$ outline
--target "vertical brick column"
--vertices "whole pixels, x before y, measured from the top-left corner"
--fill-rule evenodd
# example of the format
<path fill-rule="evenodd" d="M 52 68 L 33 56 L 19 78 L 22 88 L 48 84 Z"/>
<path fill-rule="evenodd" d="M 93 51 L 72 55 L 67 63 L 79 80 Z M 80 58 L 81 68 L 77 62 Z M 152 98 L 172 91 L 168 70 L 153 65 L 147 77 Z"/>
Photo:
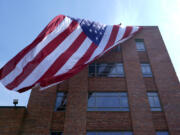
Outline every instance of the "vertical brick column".
<path fill-rule="evenodd" d="M 170 134 L 171 135 L 180 135 L 180 85 L 174 69 L 172 64 L 165 46 L 159 31 L 157 27 L 151 28 L 146 27 L 143 31 L 143 33 L 145 40 L 149 57 L 150 62 L 152 67 L 152 69 L 157 87 L 159 92 L 160 99 L 163 107 L 167 122 Z M 173 43 L 172 46 L 170 47 L 173 47 Z"/>
<path fill-rule="evenodd" d="M 62 135 L 86 135 L 86 115 L 87 107 L 88 89 L 88 78 L 87 69 L 85 69 L 75 76 L 70 79 L 69 82 L 68 96 L 67 107 L 65 117 L 64 134 Z"/>
<path fill-rule="evenodd" d="M 152 120 L 152 115 L 150 109 L 146 92 L 146 89 L 141 71 L 141 69 L 137 52 L 136 51 L 136 47 L 134 39 L 132 39 L 127 42 L 125 42 L 122 46 L 123 52 L 123 56 L 125 72 L 126 81 L 127 81 L 128 94 L 130 109 L 131 116 L 132 120 L 132 124 L 134 135 L 155 135 L 155 132 Z"/>
<path fill-rule="evenodd" d="M 43 91 L 41 91 L 37 88 L 36 88 L 32 90 L 28 105 L 27 113 L 23 124 L 25 126 L 21 127 L 23 128 L 22 133 L 21 135 L 48 135 L 50 134 L 50 130 L 52 118 L 52 115 L 54 110 L 54 106 L 56 98 L 56 94 L 57 86 L 53 86 Z"/>

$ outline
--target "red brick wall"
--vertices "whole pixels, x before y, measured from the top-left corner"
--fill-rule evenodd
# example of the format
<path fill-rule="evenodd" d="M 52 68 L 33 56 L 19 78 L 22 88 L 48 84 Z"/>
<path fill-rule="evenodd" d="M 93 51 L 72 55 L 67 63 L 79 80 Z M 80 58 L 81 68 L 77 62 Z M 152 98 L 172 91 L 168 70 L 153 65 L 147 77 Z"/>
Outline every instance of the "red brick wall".
<path fill-rule="evenodd" d="M 111 131 L 126 130 L 130 130 L 132 131 L 131 119 L 130 114 L 129 112 L 88 112 L 87 115 L 87 130 L 90 131 L 109 131 L 107 130 Z"/>
<path fill-rule="evenodd" d="M 65 114 L 65 112 L 60 112 L 56 111 L 58 112 L 53 112 L 52 122 L 51 127 L 51 131 L 63 131 L 64 129 Z"/>
<path fill-rule="evenodd" d="M 150 77 L 146 77 L 145 79 L 144 77 L 144 81 L 146 88 L 147 91 L 158 91 L 155 83 L 154 78 Z"/>
<path fill-rule="evenodd" d="M 146 92 L 146 86 L 145 86 L 143 77 L 141 71 L 140 63 L 138 53 L 136 50 L 136 46 L 133 38 L 132 40 L 128 40 L 125 44 L 122 45 L 123 57 L 125 72 L 127 84 L 129 101 L 130 106 L 130 110 L 134 135 L 155 135 L 155 131 L 152 119 L 152 116 L 149 105 Z"/>
<path fill-rule="evenodd" d="M 138 52 L 139 60 L 141 62 L 149 62 L 149 61 L 146 51 L 144 52 L 143 50 L 142 52 Z"/>
<path fill-rule="evenodd" d="M 114 78 L 98 77 L 92 77 L 88 79 L 88 90 L 91 91 L 127 91 L 126 81 L 125 78 Z"/>
<path fill-rule="evenodd" d="M 157 130 L 164 131 L 168 131 L 168 128 L 165 116 L 164 112 L 152 112 L 152 116 L 154 125 L 154 128 Z"/>
<path fill-rule="evenodd" d="M 104 56 L 95 61 L 98 62 L 111 62 L 109 63 L 116 62 L 122 62 L 123 58 L 122 60 L 122 52 L 109 52 L 106 54 L 104 54 Z"/>
<path fill-rule="evenodd" d="M 20 135 L 49 135 L 50 133 L 51 124 L 53 112 L 54 112 L 54 108 L 56 97 L 57 86 L 55 86 L 42 91 L 41 91 L 37 88 L 32 90 L 28 105 L 27 112 L 27 114 L 24 121 L 22 129 L 22 134 Z"/>
<path fill-rule="evenodd" d="M 142 35 L 146 44 L 147 52 L 154 76 L 155 81 L 159 94 L 161 101 L 165 114 L 165 115 L 168 125 L 169 130 L 171 135 L 179 135 L 180 133 L 180 85 L 174 69 L 167 51 L 159 31 L 158 27 L 147 27 L 138 35 Z"/>
<path fill-rule="evenodd" d="M 77 75 L 73 77 L 69 80 L 68 92 L 67 107 L 65 116 L 64 133 L 63 135 L 86 135 L 86 114 L 88 95 L 88 72 L 87 67 L 86 69 L 82 71 Z"/>
<path fill-rule="evenodd" d="M 19 135 L 21 131 L 20 131 L 22 126 L 22 122 L 26 111 L 26 108 L 25 107 L 21 108 L 17 107 L 18 108 L 11 107 L 7 107 L 5 108 L 0 108 L 0 135 Z"/>
<path fill-rule="evenodd" d="M 64 131 L 64 135 L 86 135 L 86 130 L 132 130 L 135 135 L 155 135 L 155 130 L 169 130 L 171 135 L 179 135 L 180 131 L 180 89 L 179 82 L 176 75 L 158 29 L 157 27 L 144 27 L 144 29 L 140 32 L 137 35 L 121 45 L 122 51 L 120 52 L 111 52 L 105 55 L 96 62 L 124 62 L 125 78 L 117 78 L 95 77 L 88 78 L 88 70 L 87 68 L 72 78 L 57 86 L 52 87 L 44 91 L 40 91 L 37 89 L 33 89 L 31 95 L 28 106 L 27 112 L 22 124 L 20 124 L 22 121 L 24 115 L 24 111 L 20 111 L 18 118 L 13 114 L 14 110 L 8 110 L 0 111 L 0 133 L 8 134 L 9 131 L 14 131 L 16 135 L 20 132 L 17 129 L 22 125 L 20 133 L 22 135 L 49 135 L 51 131 Z M 127 91 L 129 100 L 130 112 L 87 112 L 88 91 Z M 158 91 L 164 112 L 151 112 L 150 109 L 147 96 L 147 91 Z M 54 112 L 54 108 L 56 97 L 56 91 L 68 91 L 67 107 L 65 112 Z M 140 62 L 149 62 L 152 68 L 153 77 L 147 78 L 143 78 L 140 66 Z M 143 38 L 146 46 L 146 52 L 137 52 L 134 39 Z M 6 127 L 12 120 L 13 121 L 11 126 Z M 7 121 L 3 122 L 1 121 L 7 119 Z M 15 125 L 17 121 L 18 125 Z"/>

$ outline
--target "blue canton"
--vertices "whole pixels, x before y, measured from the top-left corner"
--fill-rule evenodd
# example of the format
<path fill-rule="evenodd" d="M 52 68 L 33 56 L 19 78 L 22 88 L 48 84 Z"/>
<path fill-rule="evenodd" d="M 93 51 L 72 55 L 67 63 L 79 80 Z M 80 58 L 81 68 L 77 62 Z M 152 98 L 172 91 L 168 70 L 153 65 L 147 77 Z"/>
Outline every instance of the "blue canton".
<path fill-rule="evenodd" d="M 77 19 L 71 18 L 79 22 L 81 27 L 82 28 L 84 33 L 97 45 L 99 45 L 99 44 L 101 41 L 106 29 L 106 25 L 104 25 L 91 21 L 83 19 Z"/>

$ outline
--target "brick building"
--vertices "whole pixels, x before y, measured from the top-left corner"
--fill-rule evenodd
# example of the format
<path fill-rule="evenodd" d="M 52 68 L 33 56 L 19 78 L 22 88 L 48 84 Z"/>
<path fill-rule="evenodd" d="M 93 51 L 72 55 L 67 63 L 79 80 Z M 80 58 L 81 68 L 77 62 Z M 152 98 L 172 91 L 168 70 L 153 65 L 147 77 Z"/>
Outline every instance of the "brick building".
<path fill-rule="evenodd" d="M 179 82 L 170 59 L 159 31 L 158 27 L 148 27 L 146 27 L 134 37 L 114 49 L 90 65 L 85 69 L 75 76 L 59 85 L 51 87 L 44 91 L 39 91 L 37 88 L 32 90 L 27 108 L 23 107 L 0 107 L 0 135 L 83 135 L 180 135 L 180 87 Z"/>

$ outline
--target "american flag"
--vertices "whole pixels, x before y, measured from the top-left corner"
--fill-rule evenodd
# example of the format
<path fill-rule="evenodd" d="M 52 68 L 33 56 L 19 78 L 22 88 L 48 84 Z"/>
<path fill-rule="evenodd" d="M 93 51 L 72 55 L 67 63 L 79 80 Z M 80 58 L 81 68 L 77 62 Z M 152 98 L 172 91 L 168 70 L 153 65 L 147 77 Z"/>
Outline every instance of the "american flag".
<path fill-rule="evenodd" d="M 140 30 L 140 27 L 136 27 L 128 26 L 124 27 L 121 25 L 103 25 L 96 22 L 83 19 L 78 19 L 63 15 L 59 15 L 54 18 L 45 28 L 32 43 L 25 48 L 20 52 L 5 65 L 0 70 L 0 81 L 6 88 L 10 90 L 19 92 L 23 92 L 33 87 L 38 84 L 42 87 L 46 87 L 63 81 L 68 79 L 76 74 L 86 67 L 90 63 L 101 56 L 106 52 L 118 44 L 123 42 L 131 37 Z"/>

